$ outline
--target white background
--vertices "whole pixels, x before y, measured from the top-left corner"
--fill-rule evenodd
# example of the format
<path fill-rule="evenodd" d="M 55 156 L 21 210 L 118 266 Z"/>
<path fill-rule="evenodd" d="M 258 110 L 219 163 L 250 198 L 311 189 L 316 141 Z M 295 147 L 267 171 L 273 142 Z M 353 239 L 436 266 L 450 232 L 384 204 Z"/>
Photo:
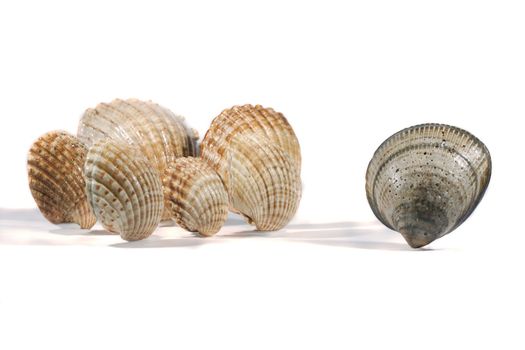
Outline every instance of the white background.
<path fill-rule="evenodd" d="M 477 348 L 523 349 L 525 303 L 523 237 L 523 118 L 525 114 L 525 6 L 519 1 L 349 1 L 288 2 L 268 1 L 109 2 L 7 1 L 0 2 L 0 158 L 1 162 L 0 225 L 0 349 L 54 348 L 75 349 L 116 348 L 335 349 L 402 348 L 408 349 Z M 283 111 L 294 128 L 302 145 L 304 194 L 297 218 L 285 231 L 268 234 L 253 233 L 234 216 L 216 237 L 203 240 L 174 227 L 163 227 L 146 241 L 126 245 L 117 237 L 83 232 L 70 226 L 58 227 L 45 222 L 36 210 L 27 186 L 26 153 L 34 139 L 53 128 L 75 132 L 78 120 L 85 109 L 117 97 L 151 99 L 184 116 L 203 136 L 213 117 L 234 104 L 257 103 Z M 383 140 L 401 128 L 424 122 L 442 122 L 465 128 L 480 138 L 492 152 L 493 177 L 485 197 L 470 219 L 451 234 L 418 251 L 408 249 L 401 236 L 384 228 L 373 216 L 364 194 L 364 174 L 370 157 Z"/>

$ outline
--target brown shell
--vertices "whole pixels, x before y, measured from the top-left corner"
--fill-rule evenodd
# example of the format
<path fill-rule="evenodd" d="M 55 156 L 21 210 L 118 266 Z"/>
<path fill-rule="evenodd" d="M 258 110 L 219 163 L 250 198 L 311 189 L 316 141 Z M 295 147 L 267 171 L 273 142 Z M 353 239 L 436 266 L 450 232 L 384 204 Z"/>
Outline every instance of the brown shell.
<path fill-rule="evenodd" d="M 228 213 L 228 197 L 221 179 L 216 172 L 201 159 L 190 157 L 177 159 L 165 172 L 163 178 L 165 205 L 171 209 L 172 215 L 177 223 L 187 230 L 200 233 L 205 236 L 210 236 L 218 232 L 226 220 Z"/>
<path fill-rule="evenodd" d="M 263 231 L 277 230 L 285 226 L 293 217 L 298 207 L 301 196 L 300 168 L 301 158 L 299 144 L 291 127 L 283 115 L 271 109 L 258 106 L 244 105 L 225 110 L 213 121 L 201 145 L 201 156 L 212 166 L 222 179 L 228 192 L 231 210 L 240 214 L 247 218 L 249 223 L 255 224 L 257 229 Z"/>
<path fill-rule="evenodd" d="M 83 174 L 83 168 L 87 152 L 85 145 L 73 135 L 63 131 L 53 131 L 45 134 L 32 144 L 28 156 L 28 170 L 29 186 L 33 197 L 39 209 L 46 219 L 55 224 L 66 223 L 77 223 L 83 229 L 91 228 L 97 221 L 88 202 L 85 190 L 85 182 Z"/>
<path fill-rule="evenodd" d="M 107 139 L 98 141 L 89 150 L 85 166 L 86 186 L 89 200 L 98 219 L 108 231 L 119 233 L 124 240 L 132 241 L 147 238 L 156 228 L 160 222 L 163 209 L 163 197 L 162 186 L 159 173 L 149 162 L 140 151 L 123 143 L 118 143 Z"/>
<path fill-rule="evenodd" d="M 169 110 L 153 102 L 134 99 L 123 100 L 116 99 L 109 103 L 100 103 L 94 108 L 87 109 L 80 121 L 78 129 L 78 137 L 89 146 L 101 139 L 109 139 L 136 147 L 141 151 L 160 174 L 177 158 L 197 155 L 197 143 L 198 135 L 196 131 L 188 127 L 183 118 L 174 114 Z M 169 219 L 168 211 L 163 218 Z"/>

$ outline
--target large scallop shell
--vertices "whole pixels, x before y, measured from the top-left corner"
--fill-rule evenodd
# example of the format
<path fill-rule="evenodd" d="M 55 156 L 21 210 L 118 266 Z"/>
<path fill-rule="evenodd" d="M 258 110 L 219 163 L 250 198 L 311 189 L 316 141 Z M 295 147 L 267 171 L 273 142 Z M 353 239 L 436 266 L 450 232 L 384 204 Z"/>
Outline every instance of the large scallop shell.
<path fill-rule="evenodd" d="M 52 131 L 41 136 L 31 147 L 28 156 L 28 167 L 29 187 L 39 209 L 46 219 L 55 224 L 64 223 L 78 223 L 82 229 L 90 228 L 95 224 L 96 220 L 86 196 L 85 189 L 85 182 L 83 174 L 83 168 L 86 157 L 87 150 L 84 144 L 74 136 L 62 131 Z"/>
<path fill-rule="evenodd" d="M 100 103 L 94 108 L 87 109 L 80 121 L 78 129 L 78 137 L 89 146 L 101 139 L 109 139 L 131 145 L 139 149 L 160 174 L 177 158 L 187 156 L 196 156 L 198 135 L 196 131 L 188 127 L 183 118 L 174 114 L 169 110 L 155 103 L 132 99 L 124 100 L 116 99 L 109 103 Z M 169 218 L 169 211 L 163 216 L 164 220 Z"/>
<path fill-rule="evenodd" d="M 257 229 L 263 231 L 277 230 L 285 226 L 293 217 L 298 207 L 301 196 L 300 168 L 301 160 L 299 143 L 291 127 L 283 115 L 272 110 L 258 106 L 244 105 L 225 110 L 213 121 L 201 144 L 201 155 L 217 172 L 222 179 L 228 192 L 231 210 L 240 214 L 247 218 L 249 223 L 255 224 Z"/>
<path fill-rule="evenodd" d="M 422 124 L 405 129 L 388 138 L 377 150 L 369 164 L 366 176 L 366 189 L 368 200 L 374 213 L 380 221 L 390 228 L 401 233 L 411 247 L 416 248 L 424 246 L 452 231 L 467 219 L 481 200 L 487 188 L 491 174 L 491 159 L 488 149 L 480 140 L 466 131 L 452 126 L 437 124 Z"/>
<path fill-rule="evenodd" d="M 86 186 L 89 200 L 98 219 L 108 231 L 119 233 L 124 240 L 130 241 L 143 239 L 149 236 L 159 224 L 163 210 L 163 197 L 162 186 L 159 173 L 138 150 L 125 144 L 107 140 L 100 140 L 89 149 L 85 166 Z"/>
<path fill-rule="evenodd" d="M 210 236 L 218 232 L 223 225 L 227 218 L 228 212 L 228 197 L 221 179 L 216 172 L 201 159 L 190 157 L 179 158 L 165 171 L 163 179 L 165 203 L 172 209 L 172 215 L 180 226 L 190 231 L 197 232 L 205 236 Z"/>

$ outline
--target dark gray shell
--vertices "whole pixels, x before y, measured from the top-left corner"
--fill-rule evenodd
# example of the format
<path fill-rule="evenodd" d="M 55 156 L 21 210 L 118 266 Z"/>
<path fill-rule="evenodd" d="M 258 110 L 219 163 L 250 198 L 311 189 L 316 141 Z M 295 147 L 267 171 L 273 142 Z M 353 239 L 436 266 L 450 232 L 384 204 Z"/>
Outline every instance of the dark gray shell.
<path fill-rule="evenodd" d="M 481 200 L 487 188 L 491 174 L 491 159 L 488 149 L 480 140 L 468 132 L 456 127 L 439 124 L 423 124 L 404 129 L 389 137 L 376 151 L 368 166 L 366 177 L 366 192 L 369 203 L 376 217 L 388 227 L 401 233 L 411 247 L 418 248 L 426 245 L 452 231 L 467 219 Z"/>

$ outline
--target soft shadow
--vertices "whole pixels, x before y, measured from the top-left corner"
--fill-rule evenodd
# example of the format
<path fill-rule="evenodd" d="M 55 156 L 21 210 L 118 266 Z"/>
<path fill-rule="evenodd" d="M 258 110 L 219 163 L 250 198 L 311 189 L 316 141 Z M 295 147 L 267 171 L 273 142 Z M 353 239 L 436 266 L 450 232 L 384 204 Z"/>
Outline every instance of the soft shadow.
<path fill-rule="evenodd" d="M 177 225 L 175 221 L 171 220 L 165 220 L 167 221 L 162 221 L 159 223 L 159 227 L 177 227 Z"/>
<path fill-rule="evenodd" d="M 241 216 L 237 214 L 231 213 L 230 214 L 229 212 L 228 217 L 224 225 L 225 226 L 231 226 L 248 225 L 247 221 Z"/>
<path fill-rule="evenodd" d="M 145 240 L 133 242 L 122 242 L 110 246 L 122 248 L 158 248 L 181 247 L 196 247 L 206 244 L 225 242 L 229 239 L 243 238 L 268 239 L 278 239 L 287 241 L 323 245 L 328 246 L 361 249 L 395 251 L 435 251 L 440 249 L 424 248 L 414 249 L 409 247 L 402 236 L 390 230 L 377 221 L 367 222 L 296 223 L 291 223 L 281 230 L 272 232 L 264 232 L 253 230 L 246 230 L 248 224 L 242 217 L 236 214 L 229 214 L 224 230 L 213 237 L 208 238 L 198 237 L 182 237 L 165 239 L 154 235 Z M 35 232 L 41 231 L 64 236 L 111 236 L 115 234 L 102 230 L 85 230 L 74 224 L 53 225 L 46 220 L 37 209 L 10 209 L 0 208 L 0 233 L 10 235 L 14 230 L 29 229 Z M 28 236 L 28 244 L 56 244 L 42 236 L 37 237 Z M 175 226 L 173 222 L 162 222 L 161 228 Z M 239 226 L 239 232 L 231 232 L 232 227 Z"/>
<path fill-rule="evenodd" d="M 340 223 L 316 224 L 311 225 L 307 224 L 291 225 L 286 228 L 286 236 L 287 240 L 328 246 L 343 247 L 372 250 L 397 251 L 431 251 L 435 249 L 427 248 L 414 249 L 409 246 L 400 235 L 384 226 L 378 222 L 363 223 L 355 222 L 338 222 Z M 298 232 L 294 230 L 301 228 Z M 309 228 L 316 228 L 312 230 Z"/>
<path fill-rule="evenodd" d="M 222 237 L 241 237 L 246 238 L 253 237 L 284 238 L 296 239 L 337 238 L 367 234 L 370 229 L 370 225 L 356 222 L 339 222 L 337 223 L 315 224 L 290 224 L 278 231 L 258 231 L 255 229 L 229 233 L 219 235 Z"/>
<path fill-rule="evenodd" d="M 8 209 L 0 208 L 0 231 L 10 231 L 8 230 L 13 229 L 32 228 L 30 229 L 40 230 L 52 228 L 56 226 L 48 222 L 37 209 Z"/>
<path fill-rule="evenodd" d="M 92 230 L 79 228 L 81 227 L 76 224 L 58 224 L 58 229 L 49 230 L 48 232 L 59 235 L 66 236 L 114 236 L 118 234 L 104 230 Z"/>
<path fill-rule="evenodd" d="M 4 222 L 7 221 L 40 221 L 44 219 L 41 213 L 36 208 L 32 209 L 10 209 L 0 208 L 0 220 Z"/>
<path fill-rule="evenodd" d="M 311 243 L 321 245 L 352 248 L 359 249 L 375 250 L 392 251 L 411 251 L 415 252 L 422 251 L 433 251 L 436 249 L 428 248 L 424 248 L 414 249 L 409 246 L 405 243 L 399 242 L 377 241 L 361 240 L 339 239 L 319 239 L 315 240 L 298 240 L 306 243 Z"/>
<path fill-rule="evenodd" d="M 76 224 L 58 224 L 59 229 L 52 229 L 47 232 L 55 234 L 67 236 L 112 236 L 117 234 L 104 230 L 96 230 L 82 229 Z"/>
<path fill-rule="evenodd" d="M 244 231 L 234 232 L 223 234 L 218 234 L 217 238 L 246 238 L 261 237 L 265 237 L 272 238 L 272 234 L 276 234 L 276 232 L 269 232 L 253 230 L 246 230 Z"/>
<path fill-rule="evenodd" d="M 86 236 L 89 232 L 88 230 L 84 229 L 77 228 L 73 227 L 62 227 L 62 225 L 57 225 L 61 227 L 54 229 L 48 230 L 49 233 L 61 235 L 66 236 L 80 236 L 78 235 Z"/>
<path fill-rule="evenodd" d="M 343 229 L 363 227 L 373 227 L 381 225 L 377 222 L 358 222 L 347 221 L 343 222 L 319 223 L 292 223 L 286 226 L 283 230 L 290 230 L 313 229 L 338 229 L 336 228 Z"/>
<path fill-rule="evenodd" d="M 270 239 L 280 239 L 288 241 L 330 246 L 374 250 L 401 251 L 432 251 L 436 249 L 426 248 L 413 249 L 405 242 L 401 236 L 385 227 L 381 224 L 377 222 L 335 222 L 337 223 L 293 224 L 287 225 L 283 230 L 271 232 L 254 231 L 243 231 L 220 235 L 220 237 L 226 238 L 239 238 L 262 237 Z"/>
<path fill-rule="evenodd" d="M 87 231 L 86 235 L 99 236 L 118 236 L 118 233 L 111 232 L 104 230 L 92 230 L 88 232 Z"/>
<path fill-rule="evenodd" d="M 165 239 L 159 239 L 153 240 L 148 238 L 148 239 L 138 241 L 117 243 L 110 245 L 111 247 L 124 248 L 163 248 L 186 247 L 197 247 L 205 244 L 214 243 L 218 243 L 219 241 L 213 239 L 207 238 L 187 238 Z"/>

